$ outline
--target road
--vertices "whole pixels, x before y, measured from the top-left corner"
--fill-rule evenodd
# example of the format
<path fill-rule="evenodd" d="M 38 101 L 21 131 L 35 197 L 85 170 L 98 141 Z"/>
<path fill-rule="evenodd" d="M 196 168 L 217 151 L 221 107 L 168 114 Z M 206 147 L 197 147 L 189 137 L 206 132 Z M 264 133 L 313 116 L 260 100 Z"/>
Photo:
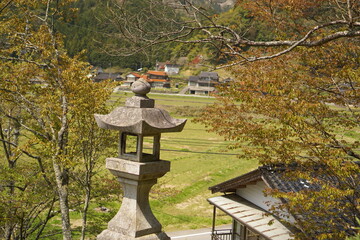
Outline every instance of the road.
<path fill-rule="evenodd" d="M 167 234 L 171 239 L 172 240 L 211 240 L 211 228 L 202 228 L 204 229 L 187 230 L 175 232 L 167 232 Z M 217 226 L 216 229 L 230 229 L 231 227 L 231 225 L 225 225 L 221 226 Z"/>
<path fill-rule="evenodd" d="M 149 94 L 157 95 L 161 95 L 178 96 L 190 97 L 207 98 L 215 98 L 214 96 L 204 95 L 188 94 L 171 93 L 154 92 L 150 92 Z M 119 87 L 115 87 L 113 91 L 114 92 L 121 92 L 132 93 L 132 91 L 130 90 L 126 90 L 122 89 Z"/>
<path fill-rule="evenodd" d="M 205 229 L 187 230 L 184 231 L 174 232 L 167 233 L 171 240 L 210 240 L 211 238 L 211 228 L 207 228 Z"/>

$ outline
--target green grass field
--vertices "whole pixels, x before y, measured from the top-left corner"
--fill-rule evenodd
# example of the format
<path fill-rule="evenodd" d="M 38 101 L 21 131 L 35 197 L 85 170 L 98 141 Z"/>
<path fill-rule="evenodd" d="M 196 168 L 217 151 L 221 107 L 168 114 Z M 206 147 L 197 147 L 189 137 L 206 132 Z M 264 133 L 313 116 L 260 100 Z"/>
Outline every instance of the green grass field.
<path fill-rule="evenodd" d="M 211 186 L 241 174 L 255 167 L 256 163 L 246 160 L 241 160 L 236 157 L 237 151 L 227 151 L 226 145 L 222 138 L 212 133 L 206 132 L 204 127 L 193 122 L 190 118 L 183 132 L 179 133 L 164 134 L 162 138 L 162 149 L 175 150 L 180 151 L 162 151 L 161 156 L 162 159 L 171 161 L 171 171 L 159 180 L 159 184 L 153 188 L 156 194 L 152 195 L 152 203 L 154 212 L 163 224 L 166 230 L 174 230 L 188 228 L 197 228 L 211 225 L 212 208 L 205 200 L 212 195 L 208 189 Z"/>
<path fill-rule="evenodd" d="M 153 212 L 162 224 L 166 231 L 174 231 L 183 229 L 207 227 L 211 226 L 212 210 L 212 206 L 208 204 L 206 199 L 212 196 L 208 188 L 221 182 L 237 176 L 255 168 L 257 163 L 250 160 L 236 158 L 240 150 L 227 150 L 227 144 L 223 138 L 213 133 L 207 132 L 205 126 L 193 122 L 192 113 L 200 110 L 202 107 L 215 102 L 214 98 L 188 96 L 149 94 L 149 97 L 155 99 L 157 107 L 165 109 L 171 113 L 173 117 L 182 118 L 187 118 L 188 120 L 183 131 L 179 133 L 166 133 L 162 135 L 161 142 L 161 159 L 171 161 L 171 171 L 161 178 L 151 191 L 150 200 Z M 113 100 L 119 97 L 124 98 L 120 101 L 122 105 L 125 99 L 133 94 L 128 93 L 124 96 L 118 93 L 113 96 Z M 228 223 L 230 219 L 218 217 L 218 224 Z M 190 112 L 190 116 L 186 116 Z"/>

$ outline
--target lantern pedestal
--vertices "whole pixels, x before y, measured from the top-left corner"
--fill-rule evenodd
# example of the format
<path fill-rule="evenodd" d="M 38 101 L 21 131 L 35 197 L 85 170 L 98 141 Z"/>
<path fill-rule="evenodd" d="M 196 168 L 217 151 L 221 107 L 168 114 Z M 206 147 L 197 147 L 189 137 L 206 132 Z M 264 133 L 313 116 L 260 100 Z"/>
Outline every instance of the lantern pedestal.
<path fill-rule="evenodd" d="M 116 176 L 122 185 L 124 193 L 124 195 L 121 207 L 119 211 L 116 215 L 108 224 L 108 229 L 103 231 L 97 238 L 99 240 L 167 240 L 171 239 L 162 231 L 162 226 L 152 213 L 149 203 L 149 193 L 152 186 L 157 183 L 157 179 L 161 177 L 169 171 L 170 171 L 170 162 L 161 160 L 150 162 L 137 162 L 116 158 L 108 158 L 106 161 L 106 166 L 112 174 Z"/>

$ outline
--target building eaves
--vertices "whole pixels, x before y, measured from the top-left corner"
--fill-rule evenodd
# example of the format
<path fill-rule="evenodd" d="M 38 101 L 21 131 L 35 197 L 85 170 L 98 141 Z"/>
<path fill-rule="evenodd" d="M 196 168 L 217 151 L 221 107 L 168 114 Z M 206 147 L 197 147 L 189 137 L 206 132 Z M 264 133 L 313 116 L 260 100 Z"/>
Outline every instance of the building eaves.
<path fill-rule="evenodd" d="M 299 192 L 304 190 L 317 191 L 321 190 L 322 186 L 316 183 L 312 183 L 293 174 L 287 174 L 296 171 L 308 171 L 310 170 L 298 165 L 294 164 L 292 165 L 262 166 L 255 170 L 235 178 L 229 180 L 209 188 L 213 193 L 220 192 L 236 192 L 236 189 L 244 187 L 259 180 L 263 180 L 269 188 L 275 189 L 284 192 Z M 357 214 L 351 210 L 353 209 L 345 206 L 354 201 L 350 196 L 345 196 L 336 200 L 345 207 L 340 209 L 334 208 L 325 216 L 319 216 L 314 212 L 317 208 L 313 211 L 303 212 L 299 215 L 292 215 L 296 219 L 301 219 L 304 221 L 311 222 L 317 226 L 314 234 L 330 233 L 335 229 L 347 232 L 349 235 L 354 234 L 354 230 L 350 226 L 356 226 L 355 216 Z M 310 172 L 310 176 L 321 180 L 335 187 L 341 186 L 342 182 L 337 178 L 332 176 L 326 171 L 326 167 L 321 165 L 317 166 L 312 166 Z M 348 179 L 356 183 L 360 181 L 360 175 L 357 171 Z M 360 191 L 360 185 L 355 185 L 355 191 Z M 328 225 L 329 217 L 334 224 Z M 284 203 L 288 200 L 281 199 Z M 353 162 L 355 163 L 359 165 L 359 162 Z"/>
<path fill-rule="evenodd" d="M 218 208 L 237 221 L 244 225 L 249 229 L 254 232 L 260 235 L 267 240 L 287 240 L 292 239 L 292 232 L 285 226 L 276 218 L 267 212 L 250 202 L 239 196 L 234 194 L 228 195 L 209 198 L 208 202 Z"/>
<path fill-rule="evenodd" d="M 223 192 L 235 192 L 237 188 L 240 188 L 245 186 L 250 183 L 253 183 L 262 179 L 261 171 L 259 169 L 255 169 L 255 170 L 240 176 L 221 183 L 211 187 L 208 188 L 210 189 L 212 193 Z"/>

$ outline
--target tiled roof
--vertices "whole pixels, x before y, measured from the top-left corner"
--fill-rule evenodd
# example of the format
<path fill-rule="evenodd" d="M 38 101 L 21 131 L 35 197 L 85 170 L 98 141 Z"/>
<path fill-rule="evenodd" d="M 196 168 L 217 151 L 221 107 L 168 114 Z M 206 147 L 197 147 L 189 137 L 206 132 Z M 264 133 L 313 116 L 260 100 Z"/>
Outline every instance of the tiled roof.
<path fill-rule="evenodd" d="M 246 186 L 247 184 L 261 180 L 261 171 L 258 169 L 252 171 L 238 177 L 229 180 L 209 188 L 212 192 L 212 193 L 221 192 L 235 192 L 237 188 L 240 188 Z"/>
<path fill-rule="evenodd" d="M 179 68 L 180 66 L 181 65 L 175 64 L 165 64 L 166 67 Z"/>
<path fill-rule="evenodd" d="M 299 166 L 295 165 L 285 167 L 284 165 L 280 166 L 262 166 L 252 171 L 209 188 L 213 193 L 220 192 L 236 192 L 236 189 L 244 187 L 247 185 L 261 180 L 265 182 L 270 188 L 278 190 L 282 192 L 298 192 L 302 190 L 320 190 L 321 186 L 314 183 L 310 183 L 305 179 L 294 177 L 290 177 L 286 174 L 287 171 L 298 170 L 303 171 Z M 352 234 L 354 230 L 348 226 L 355 226 L 356 224 L 354 215 L 357 213 L 351 213 L 352 209 L 345 208 L 340 211 L 336 209 L 331 210 L 326 220 L 331 216 L 331 217 L 336 224 L 336 228 L 340 229 Z M 324 233 L 333 231 L 329 227 L 324 225 L 324 219 L 316 216 L 318 215 L 311 211 L 306 213 L 302 213 L 298 216 L 294 216 L 295 218 L 308 219 L 309 221 L 316 222 L 318 228 L 323 229 L 320 233 L 317 229 L 316 234 Z M 314 167 L 312 174 L 313 176 L 326 182 L 334 186 L 337 186 L 341 184 L 337 178 L 324 173 L 325 167 Z M 360 174 L 350 177 L 356 186 L 358 191 L 360 191 L 360 186 L 355 183 L 360 182 Z M 339 203 L 343 203 L 345 204 L 354 201 L 344 196 L 344 198 L 338 199 Z"/>
<path fill-rule="evenodd" d="M 97 74 L 94 78 L 95 81 L 106 80 L 110 79 L 115 80 L 113 79 L 121 80 L 122 78 L 119 73 L 106 73 L 100 72 L 102 73 Z"/>
<path fill-rule="evenodd" d="M 167 76 L 167 73 L 162 71 L 148 71 L 147 74 L 157 75 L 162 76 Z"/>
<path fill-rule="evenodd" d="M 218 73 L 214 72 L 201 72 L 198 76 L 201 78 L 205 77 L 209 77 L 213 79 L 217 79 L 219 78 Z"/>
<path fill-rule="evenodd" d="M 168 80 L 162 79 L 156 79 L 150 78 L 152 79 L 149 78 L 147 79 L 146 80 L 146 81 L 151 82 L 170 82 Z"/>
<path fill-rule="evenodd" d="M 306 189 L 311 189 L 315 190 L 319 189 L 319 186 L 312 184 L 308 183 L 305 179 L 300 178 L 294 179 L 290 179 L 285 176 L 285 171 L 290 169 L 282 166 L 272 167 L 274 166 L 261 166 L 259 168 L 238 177 L 229 180 L 209 188 L 213 193 L 220 192 L 235 192 L 236 188 L 240 188 L 257 181 L 262 180 L 270 187 L 274 189 L 277 189 L 283 192 L 297 192 Z M 331 179 L 327 176 L 322 176 L 323 180 L 325 177 L 329 180 Z"/>
<path fill-rule="evenodd" d="M 132 72 L 127 75 L 133 75 L 138 78 L 142 77 L 141 76 L 141 74 L 134 72 Z"/>

